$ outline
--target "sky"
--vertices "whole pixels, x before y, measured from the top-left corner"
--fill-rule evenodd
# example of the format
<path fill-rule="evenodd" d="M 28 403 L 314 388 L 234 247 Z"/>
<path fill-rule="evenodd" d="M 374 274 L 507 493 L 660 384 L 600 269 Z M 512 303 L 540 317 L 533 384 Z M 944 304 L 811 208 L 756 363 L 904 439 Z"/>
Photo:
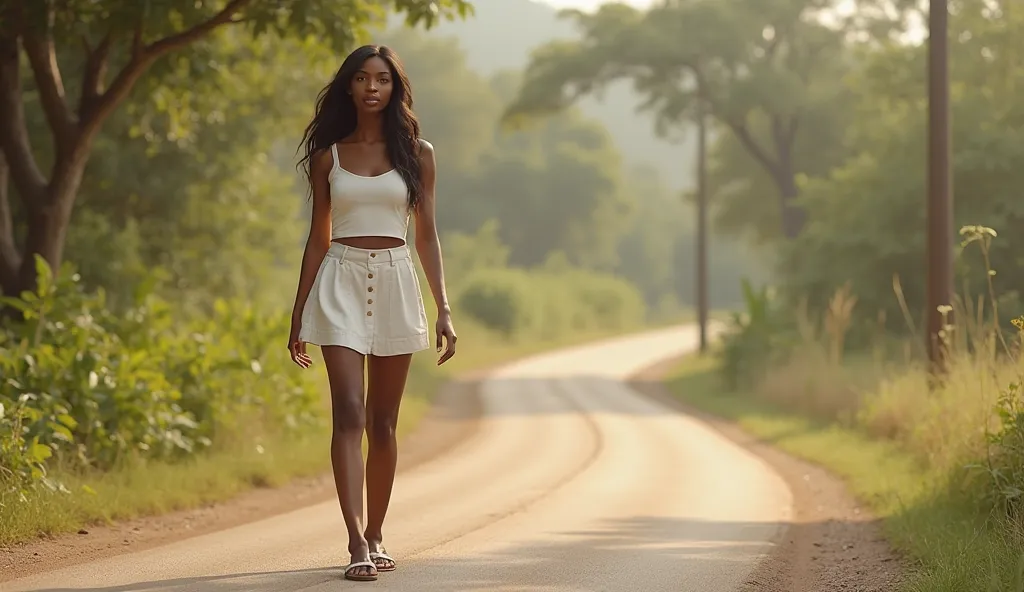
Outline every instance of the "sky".
<path fill-rule="evenodd" d="M 539 2 L 553 6 L 557 8 L 576 8 L 588 11 L 593 10 L 611 0 L 538 0 Z M 911 32 L 907 35 L 908 39 L 914 42 L 921 42 L 926 36 L 926 31 L 922 23 L 912 23 Z M 647 8 L 654 4 L 657 0 L 616 0 L 632 5 L 638 8 Z M 853 0 L 841 0 L 838 4 L 838 10 L 842 13 L 847 13 L 855 8 Z"/>
<path fill-rule="evenodd" d="M 557 8 L 576 8 L 586 10 L 593 10 L 608 0 L 539 0 L 543 3 L 548 4 Z M 645 8 L 650 5 L 653 4 L 654 0 L 625 0 L 625 3 L 630 4 L 639 8 Z"/>

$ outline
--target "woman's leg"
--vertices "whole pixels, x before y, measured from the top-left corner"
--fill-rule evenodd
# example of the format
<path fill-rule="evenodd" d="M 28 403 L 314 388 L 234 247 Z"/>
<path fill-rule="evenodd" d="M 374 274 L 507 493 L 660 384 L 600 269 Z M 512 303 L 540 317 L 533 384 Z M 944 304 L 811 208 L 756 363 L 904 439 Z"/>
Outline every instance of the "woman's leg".
<path fill-rule="evenodd" d="M 395 476 L 398 455 L 396 433 L 399 410 L 412 358 L 411 354 L 384 357 L 370 356 L 368 363 L 368 386 L 366 407 L 367 417 L 368 453 L 366 473 L 368 514 L 365 536 L 371 552 L 379 552 L 383 538 L 382 529 L 389 503 Z M 394 567 L 380 563 L 378 567 L 383 568 Z"/>
<path fill-rule="evenodd" d="M 349 539 L 349 550 L 352 562 L 369 561 L 369 548 L 363 534 L 363 488 L 364 470 L 361 446 L 366 419 L 363 397 L 363 355 L 344 347 L 331 346 L 321 348 L 329 378 L 332 402 L 332 421 L 331 458 L 337 492 Z M 353 569 L 354 575 L 372 575 L 376 571 L 364 566 Z"/>

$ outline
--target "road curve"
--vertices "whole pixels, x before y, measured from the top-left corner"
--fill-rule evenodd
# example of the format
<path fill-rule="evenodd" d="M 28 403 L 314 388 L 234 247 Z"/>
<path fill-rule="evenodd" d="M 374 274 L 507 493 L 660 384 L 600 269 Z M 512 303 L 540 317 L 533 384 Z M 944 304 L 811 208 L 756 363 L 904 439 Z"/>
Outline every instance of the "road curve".
<path fill-rule="evenodd" d="M 493 374 L 480 386 L 485 416 L 478 431 L 443 456 L 399 474 L 384 537 L 400 568 L 371 584 L 343 581 L 340 569 L 348 560 L 343 524 L 336 503 L 326 503 L 177 543 L 0 584 L 1 591 L 55 590 L 233 592 L 328 591 L 374 587 L 390 590 L 451 592 L 472 590 L 729 592 L 739 587 L 790 519 L 791 495 L 785 483 L 757 458 L 700 423 L 635 393 L 622 381 L 646 366 L 691 350 L 697 339 L 694 329 L 686 325 L 537 356 L 507 366 Z"/>

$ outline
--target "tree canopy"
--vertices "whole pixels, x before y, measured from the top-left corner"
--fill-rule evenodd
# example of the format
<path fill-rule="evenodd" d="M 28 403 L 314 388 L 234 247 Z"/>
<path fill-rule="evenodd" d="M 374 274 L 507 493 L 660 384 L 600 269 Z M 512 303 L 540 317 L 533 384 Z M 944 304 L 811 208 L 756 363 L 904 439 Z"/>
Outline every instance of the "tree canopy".
<path fill-rule="evenodd" d="M 697 104 L 704 103 L 720 126 L 762 171 L 774 190 L 759 199 L 774 202 L 781 233 L 794 238 L 803 226 L 803 213 L 797 202 L 799 191 L 797 179 L 808 168 L 797 159 L 798 139 L 814 121 L 817 112 L 836 100 L 836 82 L 842 71 L 843 34 L 812 17 L 832 3 L 826 1 L 788 0 L 726 0 L 721 2 L 687 1 L 667 3 L 643 12 L 621 4 L 607 4 L 593 14 L 567 10 L 566 15 L 576 21 L 582 33 L 578 41 L 552 43 L 536 52 L 527 71 L 527 81 L 506 115 L 509 121 L 562 109 L 582 95 L 598 92 L 612 80 L 628 78 L 647 99 L 641 108 L 656 112 L 659 129 L 665 134 L 694 117 Z"/>
<path fill-rule="evenodd" d="M 236 27 L 257 38 L 266 35 L 302 39 L 313 38 L 339 51 L 365 36 L 367 25 L 383 22 L 390 9 L 404 13 L 408 24 L 431 26 L 446 16 L 467 14 L 471 5 L 465 0 L 291 0 L 284 2 L 261 0 L 124 0 L 99 3 L 88 0 L 24 2 L 17 0 L 0 1 L 0 144 L 4 156 L 0 161 L 0 285 L 6 294 L 17 294 L 35 283 L 35 254 L 43 257 L 52 267 L 60 264 L 74 204 L 99 130 L 146 75 L 159 80 L 173 75 L 178 64 L 166 57 L 193 48 L 221 28 Z M 28 108 L 37 106 L 44 117 L 51 141 L 47 149 L 38 145 L 38 136 L 30 135 Z M 22 65 L 28 63 L 35 93 L 28 91 Z M 68 63 L 75 63 L 77 76 L 65 81 L 64 71 Z M 9 182 L 20 200 L 17 211 L 10 205 Z M 16 236 L 15 215 L 22 217 L 23 237 Z"/>
<path fill-rule="evenodd" d="M 804 295 L 819 303 L 848 282 L 859 298 L 858 310 L 873 317 L 881 311 L 898 327 L 903 318 L 892 285 L 896 274 L 912 311 L 922 311 L 925 303 L 925 192 L 927 140 L 926 64 L 927 46 L 891 44 L 876 49 L 845 82 L 856 98 L 848 116 L 857 122 L 843 137 L 850 155 L 830 171 L 806 180 L 803 199 L 812 221 L 800 238 L 783 250 L 784 285 L 792 301 Z M 1024 54 L 1016 41 L 1024 32 L 1024 14 L 1015 10 L 993 11 L 985 2 L 965 2 L 951 21 L 951 58 L 955 226 L 980 225 L 992 228 L 999 234 L 991 244 L 990 262 L 996 274 L 993 279 L 1004 316 L 1020 311 L 1020 296 L 1023 292 L 1020 228 L 1024 221 L 1024 203 L 1017 189 L 1022 181 L 1018 157 L 1024 150 L 1024 113 L 1017 96 L 1024 79 L 1020 66 Z M 973 248 L 958 258 L 957 294 L 972 301 L 988 291 L 984 263 Z"/>

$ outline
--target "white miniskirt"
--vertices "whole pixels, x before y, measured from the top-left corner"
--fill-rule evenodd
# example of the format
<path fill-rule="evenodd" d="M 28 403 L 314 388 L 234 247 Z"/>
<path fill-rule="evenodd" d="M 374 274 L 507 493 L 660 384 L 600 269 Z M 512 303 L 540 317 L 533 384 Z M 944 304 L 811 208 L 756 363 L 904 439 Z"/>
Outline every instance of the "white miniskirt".
<path fill-rule="evenodd" d="M 354 248 L 333 242 L 319 269 L 303 309 L 299 338 L 303 342 L 321 346 L 344 346 L 365 355 L 388 356 L 413 353 L 429 348 L 428 326 L 421 290 L 408 246 L 377 250 Z"/>

